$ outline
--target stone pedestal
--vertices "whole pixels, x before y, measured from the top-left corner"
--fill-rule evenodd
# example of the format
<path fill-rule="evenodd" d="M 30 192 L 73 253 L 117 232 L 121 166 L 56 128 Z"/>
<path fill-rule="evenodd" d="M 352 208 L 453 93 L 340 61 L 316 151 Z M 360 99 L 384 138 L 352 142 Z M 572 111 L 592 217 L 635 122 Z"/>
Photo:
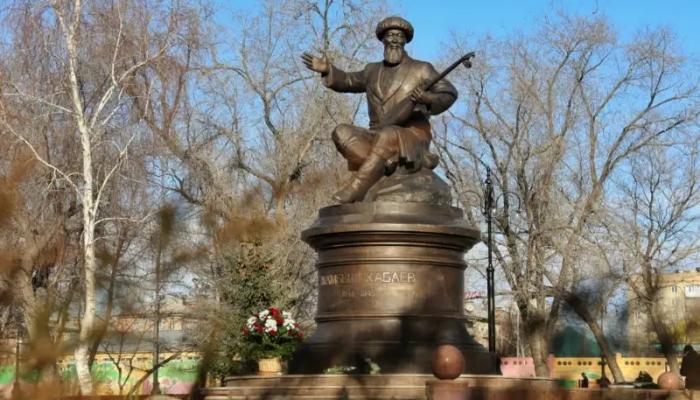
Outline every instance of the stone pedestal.
<path fill-rule="evenodd" d="M 488 374 L 497 372 L 496 359 L 468 334 L 463 313 L 464 273 L 465 268 L 464 253 L 479 241 L 479 231 L 467 226 L 460 209 L 447 206 L 413 203 L 370 202 L 333 206 L 320 209 L 318 221 L 301 235 L 318 253 L 318 283 L 317 330 L 299 349 L 289 364 L 290 373 L 320 373 L 329 367 L 354 366 L 357 372 L 369 372 L 371 363 L 377 364 L 383 373 L 430 373 L 432 353 L 439 344 L 452 344 L 463 352 L 465 359 L 464 373 Z"/>

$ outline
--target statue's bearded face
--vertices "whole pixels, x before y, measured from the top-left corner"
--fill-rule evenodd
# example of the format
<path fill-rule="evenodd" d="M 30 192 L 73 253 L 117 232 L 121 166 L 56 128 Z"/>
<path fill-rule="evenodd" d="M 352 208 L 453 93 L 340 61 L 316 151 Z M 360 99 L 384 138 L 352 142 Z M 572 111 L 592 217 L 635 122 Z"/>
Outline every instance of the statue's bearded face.
<path fill-rule="evenodd" d="M 394 65 L 399 64 L 402 60 L 405 54 L 404 48 L 406 41 L 405 33 L 399 29 L 388 29 L 382 37 L 382 41 L 384 45 L 384 60 L 387 64 Z"/>

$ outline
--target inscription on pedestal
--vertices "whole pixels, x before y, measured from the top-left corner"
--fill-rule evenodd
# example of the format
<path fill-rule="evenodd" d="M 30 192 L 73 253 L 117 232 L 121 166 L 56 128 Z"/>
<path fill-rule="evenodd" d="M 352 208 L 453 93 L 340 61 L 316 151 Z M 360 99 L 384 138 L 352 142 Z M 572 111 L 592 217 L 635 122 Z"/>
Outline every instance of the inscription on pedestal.
<path fill-rule="evenodd" d="M 318 278 L 319 286 L 319 301 L 318 316 L 335 315 L 360 315 L 370 309 L 377 313 L 389 314 L 400 313 L 439 315 L 461 315 L 462 303 L 454 301 L 463 292 L 462 269 L 425 265 L 401 264 L 395 261 L 395 266 L 386 266 L 380 269 L 373 266 L 358 264 L 352 266 L 328 267 L 321 270 Z"/>
<path fill-rule="evenodd" d="M 319 276 L 319 286 L 323 289 L 331 289 L 339 298 L 368 298 L 376 296 L 390 285 L 397 284 L 415 285 L 417 281 L 415 272 L 401 271 L 382 271 L 368 272 L 364 272 L 338 273 L 323 274 Z"/>
<path fill-rule="evenodd" d="M 371 284 L 376 283 L 407 283 L 411 284 L 416 283 L 416 276 L 414 272 L 400 271 L 382 271 L 380 272 L 369 272 L 347 273 L 333 273 L 319 276 L 320 286 L 347 285 L 361 283 L 367 283 Z"/>

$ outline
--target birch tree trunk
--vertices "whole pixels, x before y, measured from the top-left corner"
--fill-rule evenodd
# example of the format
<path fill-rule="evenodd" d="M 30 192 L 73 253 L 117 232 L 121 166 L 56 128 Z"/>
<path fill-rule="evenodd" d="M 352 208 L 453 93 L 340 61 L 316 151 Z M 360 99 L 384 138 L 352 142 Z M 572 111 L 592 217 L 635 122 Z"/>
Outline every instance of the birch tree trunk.
<path fill-rule="evenodd" d="M 146 53 L 142 59 L 126 65 L 119 64 L 118 56 L 122 50 L 122 41 L 124 19 L 119 10 L 116 15 L 118 26 L 115 36 L 110 71 L 107 77 L 110 82 L 102 91 L 95 93 L 97 101 L 90 107 L 89 116 L 85 110 L 81 82 L 78 77 L 79 51 L 81 44 L 79 29 L 81 25 L 82 5 L 81 0 L 66 3 L 54 3 L 53 8 L 59 20 L 64 36 L 68 60 L 68 76 L 71 106 L 71 112 L 75 120 L 81 145 L 82 169 L 82 182 L 74 186 L 78 200 L 82 206 L 83 236 L 83 258 L 84 312 L 80 322 L 79 341 L 74 353 L 76 367 L 81 393 L 85 395 L 92 393 L 93 389 L 90 371 L 90 348 L 96 328 L 96 270 L 97 266 L 96 257 L 95 236 L 101 199 L 108 183 L 123 161 L 136 134 L 132 134 L 120 150 L 117 158 L 111 166 L 99 165 L 104 174 L 94 176 L 93 146 L 100 146 L 100 136 L 104 129 L 120 106 L 123 82 L 137 70 L 154 59 L 160 57 L 170 45 L 168 40 L 152 55 Z"/>
<path fill-rule="evenodd" d="M 81 146 L 83 182 L 81 186 L 76 187 L 78 198 L 82 206 L 83 232 L 84 312 L 80 322 L 79 341 L 74 353 L 76 369 L 81 394 L 91 394 L 93 390 L 92 380 L 89 363 L 89 345 L 90 333 L 94 330 L 96 312 L 95 275 L 96 270 L 95 253 L 95 227 L 96 207 L 98 203 L 94 201 L 94 188 L 92 156 L 91 133 L 85 118 L 84 110 L 76 71 L 77 67 L 77 36 L 80 23 L 82 7 L 81 0 L 76 0 L 73 4 L 73 14 L 71 20 L 67 20 L 63 10 L 54 3 L 54 7 L 64 32 L 66 48 L 68 55 L 68 69 L 72 109 L 79 133 Z"/>

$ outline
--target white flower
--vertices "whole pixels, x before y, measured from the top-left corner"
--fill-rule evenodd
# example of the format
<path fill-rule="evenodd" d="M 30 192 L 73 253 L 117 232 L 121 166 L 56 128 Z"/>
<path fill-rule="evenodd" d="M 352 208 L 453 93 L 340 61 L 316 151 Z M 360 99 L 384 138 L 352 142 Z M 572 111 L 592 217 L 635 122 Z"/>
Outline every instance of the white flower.
<path fill-rule="evenodd" d="M 258 315 L 259 319 L 264 321 L 270 313 L 269 312 L 266 308 L 265 310 L 261 311 Z"/>
<path fill-rule="evenodd" d="M 286 329 L 292 329 L 296 323 L 294 319 L 290 318 L 285 318 L 283 325 Z"/>
<path fill-rule="evenodd" d="M 277 323 L 276 320 L 272 319 L 268 319 L 265 323 L 265 327 L 271 327 L 275 328 L 277 327 Z"/>
<path fill-rule="evenodd" d="M 282 311 L 282 315 L 284 320 L 292 319 L 292 315 L 291 313 L 286 311 Z"/>
<path fill-rule="evenodd" d="M 248 329 L 253 329 L 254 325 L 257 320 L 258 319 L 254 316 L 252 316 L 248 318 L 246 324 Z"/>
<path fill-rule="evenodd" d="M 270 318 L 265 322 L 265 326 L 264 328 L 265 332 L 276 332 L 277 330 L 277 322 L 273 319 L 275 318 Z"/>

